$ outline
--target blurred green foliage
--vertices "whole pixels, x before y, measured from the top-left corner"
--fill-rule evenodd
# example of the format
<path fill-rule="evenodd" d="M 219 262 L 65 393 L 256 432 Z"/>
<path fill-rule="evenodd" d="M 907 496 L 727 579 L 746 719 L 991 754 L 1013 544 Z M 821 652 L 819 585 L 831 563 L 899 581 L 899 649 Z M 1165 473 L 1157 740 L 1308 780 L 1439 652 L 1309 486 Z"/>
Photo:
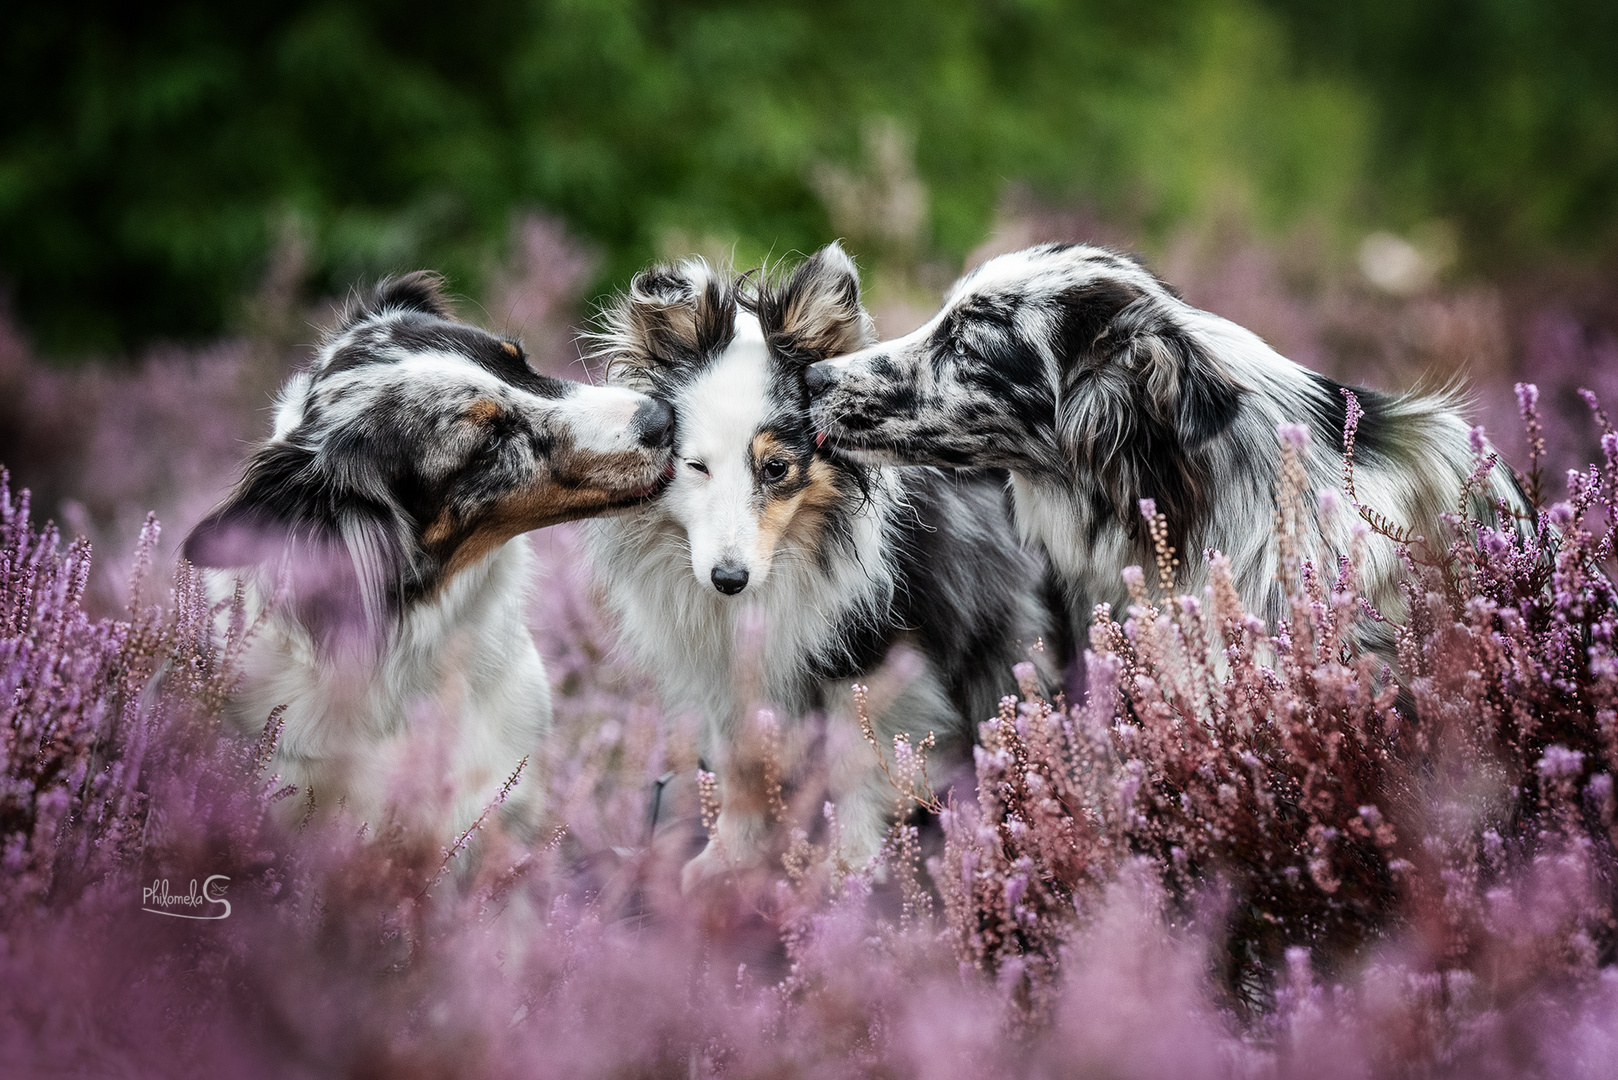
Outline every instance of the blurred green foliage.
<path fill-rule="evenodd" d="M 153 338 L 213 335 L 236 319 L 278 242 L 303 245 L 314 291 L 339 291 L 356 278 L 425 264 L 446 270 L 457 289 L 477 295 L 501 256 L 517 212 L 548 210 L 604 253 L 600 286 L 618 284 L 647 260 L 683 247 L 733 245 L 740 260 L 810 248 L 843 231 L 818 192 L 827 169 L 858 173 L 870 124 L 886 119 L 914 138 L 914 170 L 927 191 L 923 252 L 952 262 L 982 240 L 1009 183 L 1024 183 L 1045 199 L 1088 202 L 1150 234 L 1212 211 L 1234 211 L 1273 229 L 1312 219 L 1340 238 L 1373 224 L 1410 225 L 1439 215 L 1455 222 L 1471 250 L 1488 253 L 1610 247 L 1618 205 L 1618 9 L 1610 0 L 1167 0 L 1138 4 L 1044 0 L 822 0 L 813 3 L 619 0 L 468 0 L 452 5 L 372 0 L 98 3 L 12 0 L 0 35 L 0 274 L 28 331 L 50 353 L 125 351 Z"/>

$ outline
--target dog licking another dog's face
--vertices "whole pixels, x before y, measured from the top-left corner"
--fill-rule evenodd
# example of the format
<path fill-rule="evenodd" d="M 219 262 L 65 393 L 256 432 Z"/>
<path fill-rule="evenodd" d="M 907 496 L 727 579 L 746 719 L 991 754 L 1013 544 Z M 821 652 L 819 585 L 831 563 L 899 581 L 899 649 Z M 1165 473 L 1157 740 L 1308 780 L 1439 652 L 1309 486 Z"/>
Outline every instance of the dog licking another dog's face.
<path fill-rule="evenodd" d="M 500 821 L 518 838 L 532 838 L 543 802 L 543 785 L 524 763 L 541 751 L 551 725 L 550 684 L 524 618 L 531 558 L 519 534 L 550 524 L 632 508 L 655 496 L 666 481 L 674 419 L 667 405 L 626 389 L 593 387 L 541 376 L 529 367 L 519 345 L 453 319 L 433 276 L 418 274 L 384 283 L 343 315 L 310 365 L 283 388 L 272 436 L 253 453 L 234 493 L 186 540 L 185 555 L 207 573 L 209 594 L 227 609 L 234 592 L 255 632 L 242 639 L 241 680 L 225 714 L 247 736 L 279 714 L 282 723 L 264 771 L 297 788 L 298 798 L 281 802 L 289 823 L 319 812 L 350 813 L 382 833 L 395 822 L 435 852 L 498 804 Z"/>
<path fill-rule="evenodd" d="M 543 526 L 633 507 L 656 495 L 666 481 L 674 420 L 668 405 L 632 391 L 579 384 L 534 373 L 518 344 L 452 319 L 432 275 L 416 274 L 385 283 L 346 312 L 315 363 L 290 381 L 280 397 L 273 437 L 254 454 L 234 494 L 191 534 L 185 556 L 200 567 L 238 568 L 275 563 L 292 553 L 292 604 L 301 606 L 317 634 L 361 614 L 373 632 L 513 537 Z"/>

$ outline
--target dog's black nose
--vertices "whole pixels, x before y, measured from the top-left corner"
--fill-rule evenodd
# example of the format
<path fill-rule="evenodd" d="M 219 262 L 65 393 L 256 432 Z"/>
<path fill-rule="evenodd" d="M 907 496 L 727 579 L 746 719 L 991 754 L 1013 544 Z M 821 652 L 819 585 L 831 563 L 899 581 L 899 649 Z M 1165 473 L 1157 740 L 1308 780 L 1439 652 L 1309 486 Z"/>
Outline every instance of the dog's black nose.
<path fill-rule="evenodd" d="M 660 399 L 650 398 L 635 413 L 632 422 L 642 444 L 653 449 L 666 449 L 672 445 L 674 429 L 674 413 L 670 405 Z"/>
<path fill-rule="evenodd" d="M 734 595 L 742 591 L 747 585 L 749 578 L 749 572 L 744 568 L 737 568 L 722 566 L 716 566 L 711 573 L 711 579 L 716 589 L 727 595 Z"/>
<path fill-rule="evenodd" d="M 819 362 L 809 366 L 806 370 L 806 386 L 811 397 L 819 395 L 834 385 L 838 380 L 838 371 L 826 362 Z"/>

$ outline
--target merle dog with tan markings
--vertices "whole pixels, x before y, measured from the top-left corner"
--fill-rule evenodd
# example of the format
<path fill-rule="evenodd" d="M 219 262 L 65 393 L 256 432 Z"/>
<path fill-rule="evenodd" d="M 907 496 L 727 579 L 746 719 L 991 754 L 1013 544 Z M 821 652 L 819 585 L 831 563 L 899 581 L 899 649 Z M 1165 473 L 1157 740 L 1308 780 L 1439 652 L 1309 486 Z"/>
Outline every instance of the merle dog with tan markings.
<path fill-rule="evenodd" d="M 542 376 L 530 368 L 519 344 L 453 319 L 434 275 L 415 274 L 383 283 L 344 312 L 312 363 L 282 389 L 272 436 L 253 453 L 235 490 L 187 539 L 184 552 L 223 597 L 243 579 L 250 615 L 264 621 L 243 657 L 244 680 L 228 714 L 244 731 L 257 732 L 275 706 L 287 706 L 282 735 L 268 769 L 304 789 L 291 808 L 344 806 L 378 827 L 391 816 L 416 817 L 437 836 L 452 836 L 475 819 L 524 757 L 538 753 L 551 722 L 549 684 L 523 617 L 531 557 L 519 534 L 554 523 L 634 508 L 657 494 L 666 478 L 674 421 L 668 405 L 624 388 L 593 387 Z M 448 792 L 445 807 L 390 806 L 389 783 L 429 753 L 441 754 Z M 509 824 L 533 825 L 541 794 L 531 768 L 502 807 Z M 443 731 L 417 731 L 424 709 L 446 717 Z"/>
<path fill-rule="evenodd" d="M 1139 504 L 1149 497 L 1168 518 L 1173 544 L 1183 555 L 1183 588 L 1197 591 L 1206 580 L 1205 548 L 1225 553 L 1246 608 L 1272 622 L 1285 610 L 1278 570 L 1275 488 L 1281 424 L 1302 422 L 1313 431 L 1302 460 L 1315 490 L 1338 486 L 1347 405 L 1340 385 L 1279 355 L 1249 330 L 1190 305 L 1134 258 L 1083 244 L 1048 244 L 993 258 L 956 282 L 938 315 L 913 333 L 811 366 L 808 377 L 817 426 L 833 446 L 871 462 L 1010 470 L 1018 526 L 1044 546 L 1067 589 L 1072 627 L 1082 643 L 1094 603 L 1127 604 L 1121 570 L 1153 559 Z M 1409 532 L 1437 540 L 1444 535 L 1440 515 L 1458 508 L 1475 455 L 1457 395 L 1388 394 L 1362 389 L 1356 461 L 1358 499 Z M 1395 544 L 1376 534 L 1365 541 L 1364 591 L 1383 612 L 1397 619 L 1403 611 Z M 1470 497 L 1470 511 L 1493 522 L 1502 503 L 1525 519 L 1527 506 L 1508 466 L 1497 463 Z M 1308 540 L 1308 550 L 1330 568 L 1351 545 L 1354 514 L 1339 514 Z M 1387 649 L 1386 623 L 1366 628 L 1368 643 Z"/>
<path fill-rule="evenodd" d="M 745 710 L 756 701 L 781 707 L 786 727 L 819 708 L 828 714 L 826 772 L 841 824 L 842 857 L 859 865 L 882 843 L 894 797 L 854 724 L 849 688 L 855 680 L 873 680 L 873 702 L 885 670 L 891 690 L 870 717 L 883 744 L 904 733 L 915 746 L 931 731 L 945 753 L 963 751 L 1004 694 L 1016 692 L 1011 669 L 1047 630 L 1040 557 L 1019 543 L 1011 526 L 1003 475 L 869 467 L 818 443 L 803 373 L 813 361 L 864 345 L 873 337 L 853 263 L 833 244 L 785 275 L 735 276 L 697 261 L 645 271 L 607 310 L 598 343 L 612 383 L 670 400 L 678 416 L 673 479 L 662 497 L 639 513 L 593 523 L 591 551 L 600 583 L 628 651 L 655 678 L 668 709 L 700 720 L 702 752 L 718 774 L 721 804 L 715 841 L 685 868 L 687 886 L 730 869 L 757 866 L 767 849 L 766 819 L 737 752 Z"/>

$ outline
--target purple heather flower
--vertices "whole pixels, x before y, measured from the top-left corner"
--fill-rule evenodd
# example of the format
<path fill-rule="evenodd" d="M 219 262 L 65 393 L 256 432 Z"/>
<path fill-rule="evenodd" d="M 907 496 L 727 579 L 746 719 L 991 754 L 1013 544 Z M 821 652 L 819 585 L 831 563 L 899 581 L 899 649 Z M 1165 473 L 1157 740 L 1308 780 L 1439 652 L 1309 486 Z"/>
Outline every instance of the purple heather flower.
<path fill-rule="evenodd" d="M 1539 400 L 1539 390 L 1536 384 L 1532 383 L 1518 382 L 1514 386 L 1520 410 L 1526 413 L 1536 408 Z"/>
<path fill-rule="evenodd" d="M 1026 874 L 1017 874 L 1007 879 L 1004 885 L 1005 902 L 1008 908 L 1016 908 L 1021 902 L 1027 890 L 1029 882 Z"/>
<path fill-rule="evenodd" d="M 1537 766 L 1540 775 L 1549 778 L 1576 776 L 1582 771 L 1584 754 L 1567 748 L 1558 744 L 1553 744 L 1547 747 Z"/>

